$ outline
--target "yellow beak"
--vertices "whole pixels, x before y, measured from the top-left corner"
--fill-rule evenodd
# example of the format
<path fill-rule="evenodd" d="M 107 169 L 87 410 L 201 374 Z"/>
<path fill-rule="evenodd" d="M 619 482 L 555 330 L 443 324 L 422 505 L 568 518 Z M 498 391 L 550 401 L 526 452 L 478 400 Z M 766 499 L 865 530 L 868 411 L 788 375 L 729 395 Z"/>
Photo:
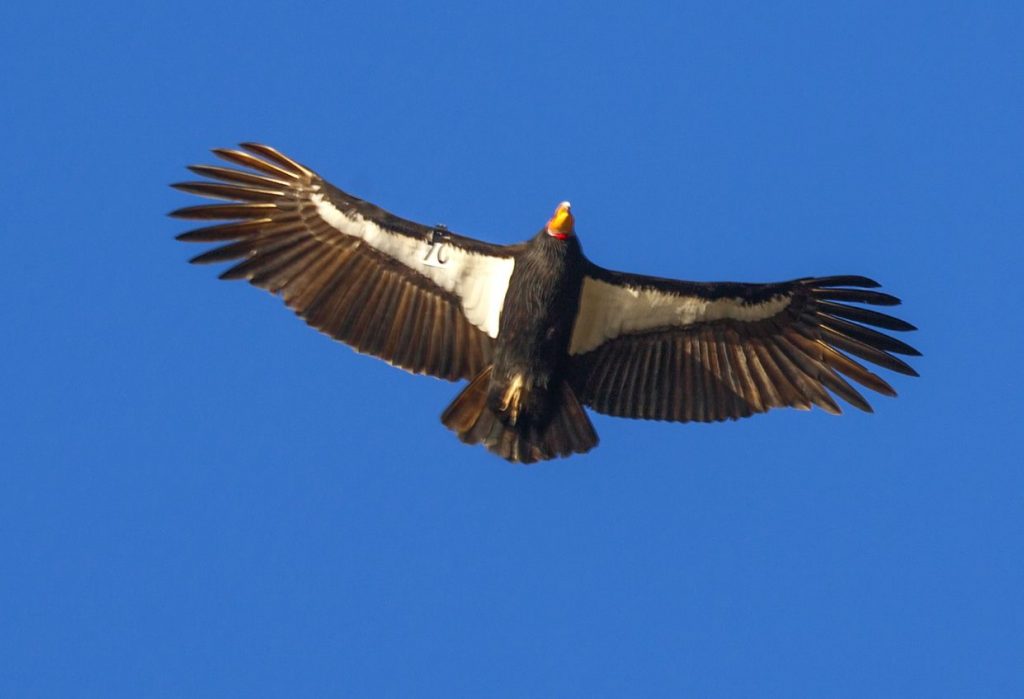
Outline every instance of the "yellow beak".
<path fill-rule="evenodd" d="M 547 224 L 547 232 L 555 237 L 564 238 L 574 233 L 574 218 L 571 212 L 571 206 L 568 202 L 564 202 L 559 205 L 554 214 Z"/>

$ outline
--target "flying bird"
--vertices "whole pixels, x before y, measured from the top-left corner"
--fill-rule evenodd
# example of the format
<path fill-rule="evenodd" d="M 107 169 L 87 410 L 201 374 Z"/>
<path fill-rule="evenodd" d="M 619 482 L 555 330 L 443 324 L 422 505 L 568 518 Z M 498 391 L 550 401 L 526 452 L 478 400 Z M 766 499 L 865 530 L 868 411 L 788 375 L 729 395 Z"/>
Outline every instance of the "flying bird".
<path fill-rule="evenodd" d="M 577 239 L 571 205 L 563 201 L 535 237 L 515 245 L 497 245 L 462 236 L 440 225 L 430 226 L 405 220 L 336 188 L 313 171 L 266 145 L 245 142 L 239 149 L 216 149 L 212 152 L 234 167 L 195 165 L 188 168 L 205 180 L 174 184 L 175 189 L 221 201 L 172 211 L 173 217 L 215 223 L 178 235 L 182 241 L 219 244 L 191 260 L 194 264 L 239 261 L 220 275 L 223 279 L 244 279 L 279 296 L 309 325 L 355 348 L 413 373 L 469 382 L 440 417 L 465 443 L 478 443 L 509 461 L 527 463 L 590 451 L 599 441 L 585 408 L 613 416 L 684 422 L 707 422 L 741 418 L 783 406 L 841 412 L 833 395 L 868 413 L 872 407 L 846 379 L 884 395 L 895 396 L 893 387 L 851 356 L 912 377 L 917 372 L 896 355 L 920 355 L 912 346 L 868 326 L 893 331 L 914 330 L 908 322 L 863 306 L 894 306 L 898 298 L 875 290 L 880 285 L 863 276 L 808 277 L 779 283 L 711 283 L 674 280 L 608 270 L 587 260 Z"/>

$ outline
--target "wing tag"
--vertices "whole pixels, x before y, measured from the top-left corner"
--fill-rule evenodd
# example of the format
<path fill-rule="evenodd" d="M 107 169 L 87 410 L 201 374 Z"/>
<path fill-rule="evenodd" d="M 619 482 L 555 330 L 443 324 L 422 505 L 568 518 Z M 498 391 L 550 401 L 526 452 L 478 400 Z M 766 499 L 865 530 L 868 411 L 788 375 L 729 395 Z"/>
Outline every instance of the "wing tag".
<path fill-rule="evenodd" d="M 423 260 L 424 265 L 432 267 L 444 267 L 447 263 L 449 259 L 446 248 L 449 243 L 449 238 L 446 226 L 439 224 L 432 229 L 430 240 L 431 246 L 427 252 Z"/>

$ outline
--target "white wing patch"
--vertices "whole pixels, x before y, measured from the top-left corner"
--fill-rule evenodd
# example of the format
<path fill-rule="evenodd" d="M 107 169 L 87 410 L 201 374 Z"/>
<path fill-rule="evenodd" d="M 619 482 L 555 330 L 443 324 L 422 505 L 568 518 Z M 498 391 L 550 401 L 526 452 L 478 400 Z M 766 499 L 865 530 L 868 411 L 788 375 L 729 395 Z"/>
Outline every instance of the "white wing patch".
<path fill-rule="evenodd" d="M 345 214 L 317 190 L 309 196 L 320 216 L 330 225 L 342 233 L 360 239 L 373 248 L 389 256 L 459 297 L 463 311 L 470 322 L 493 338 L 497 337 L 501 312 L 514 264 L 514 259 L 488 256 L 468 251 L 451 244 L 439 245 L 426 240 L 395 233 L 357 214 Z"/>
<path fill-rule="evenodd" d="M 771 317 L 785 308 L 790 302 L 789 295 L 780 295 L 758 304 L 743 304 L 740 299 L 730 298 L 710 300 L 696 296 L 678 295 L 650 288 L 619 286 L 589 277 L 585 277 L 569 352 L 574 355 L 591 351 L 607 340 L 622 335 L 634 334 L 665 327 L 684 327 L 695 323 L 728 319 L 751 322 Z"/>

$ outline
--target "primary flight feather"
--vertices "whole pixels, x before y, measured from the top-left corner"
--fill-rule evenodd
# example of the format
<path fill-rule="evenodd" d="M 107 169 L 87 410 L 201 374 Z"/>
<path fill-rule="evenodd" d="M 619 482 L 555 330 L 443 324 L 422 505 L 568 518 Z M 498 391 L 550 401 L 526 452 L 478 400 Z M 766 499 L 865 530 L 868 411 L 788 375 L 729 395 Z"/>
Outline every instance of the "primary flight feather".
<path fill-rule="evenodd" d="M 171 216 L 216 223 L 181 234 L 179 240 L 220 244 L 191 261 L 197 263 L 239 261 L 220 275 L 226 279 L 243 279 L 280 296 L 308 324 L 356 348 L 411 372 L 470 382 L 443 413 L 442 421 L 466 443 L 479 443 L 509 461 L 526 463 L 589 451 L 599 441 L 583 406 L 614 416 L 687 422 L 735 419 L 783 406 L 841 412 L 833 395 L 866 412 L 871 406 L 847 379 L 884 395 L 896 395 L 888 383 L 849 355 L 912 377 L 917 373 L 897 355 L 919 355 L 915 348 L 872 327 L 893 331 L 914 330 L 907 322 L 863 306 L 896 306 L 898 298 L 873 290 L 880 285 L 862 276 L 817 277 L 770 284 L 689 282 L 610 271 L 583 256 L 569 202 L 561 203 L 548 223 L 529 241 L 509 246 L 496 245 L 405 220 L 336 188 L 311 170 L 266 145 L 244 143 L 239 150 L 216 149 L 212 152 L 235 167 L 196 165 L 188 168 L 207 180 L 175 184 L 176 189 L 225 202 L 177 209 Z"/>

